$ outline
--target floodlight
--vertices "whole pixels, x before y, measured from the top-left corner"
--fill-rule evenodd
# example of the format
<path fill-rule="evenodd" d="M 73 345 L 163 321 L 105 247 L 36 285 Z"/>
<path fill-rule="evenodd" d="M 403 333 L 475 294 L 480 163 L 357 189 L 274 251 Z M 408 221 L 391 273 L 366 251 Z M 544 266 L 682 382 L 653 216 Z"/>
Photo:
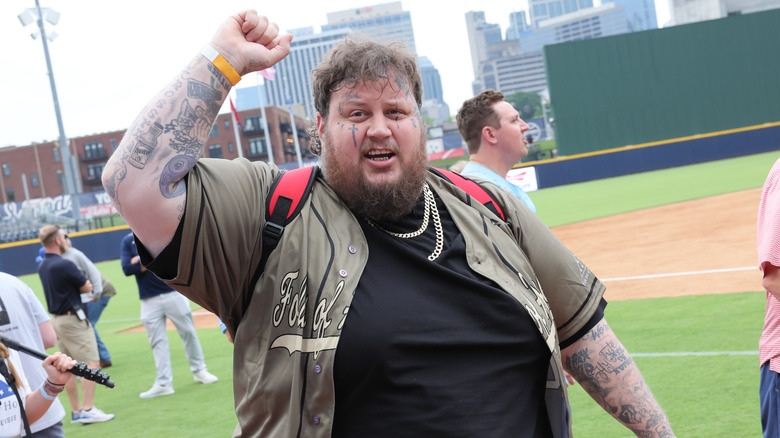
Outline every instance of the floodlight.
<path fill-rule="evenodd" d="M 49 8 L 45 8 L 43 13 L 46 20 L 53 25 L 57 24 L 60 18 L 60 13 L 54 10 Z"/>
<path fill-rule="evenodd" d="M 35 21 L 36 18 L 32 12 L 29 9 L 18 15 L 18 17 L 23 27 L 24 26 L 26 26 L 30 24 Z"/>

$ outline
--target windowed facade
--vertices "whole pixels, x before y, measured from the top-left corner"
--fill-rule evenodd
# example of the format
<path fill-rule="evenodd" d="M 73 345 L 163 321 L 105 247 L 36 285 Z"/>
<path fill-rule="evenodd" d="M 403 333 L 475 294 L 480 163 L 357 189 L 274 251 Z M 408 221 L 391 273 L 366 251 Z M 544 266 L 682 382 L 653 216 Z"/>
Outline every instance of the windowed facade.
<path fill-rule="evenodd" d="M 84 143 L 85 159 L 89 160 L 94 159 L 106 158 L 106 152 L 102 141 L 96 141 L 92 142 Z"/>
<path fill-rule="evenodd" d="M 97 179 L 99 180 L 101 178 L 103 169 L 104 169 L 105 163 L 98 163 L 94 164 L 91 164 L 87 166 L 88 174 L 88 178 L 91 179 Z"/>
<path fill-rule="evenodd" d="M 2 166 L 2 172 L 4 176 L 10 176 L 10 165 L 7 163 L 3 163 Z"/>
<path fill-rule="evenodd" d="M 64 183 L 63 171 L 59 169 L 56 172 L 58 185 L 63 187 Z"/>
<path fill-rule="evenodd" d="M 256 137 L 258 138 L 253 138 L 249 139 L 249 151 L 251 156 L 256 156 L 268 154 L 265 148 L 264 138 L 260 137 Z"/>
<path fill-rule="evenodd" d="M 53 154 L 53 159 L 55 163 L 59 163 L 61 160 L 60 150 L 58 147 L 54 147 L 52 150 Z"/>
<path fill-rule="evenodd" d="M 114 152 L 116 150 L 117 146 L 117 140 L 114 138 L 112 138 L 108 141 L 110 141 L 110 147 L 112 152 Z"/>
<path fill-rule="evenodd" d="M 228 142 L 228 149 L 229 153 L 233 153 L 235 152 L 235 148 L 233 143 L 232 142 Z"/>
<path fill-rule="evenodd" d="M 209 157 L 214 158 L 223 158 L 223 153 L 221 145 L 209 145 L 208 147 L 209 153 Z"/>
<path fill-rule="evenodd" d="M 230 121 L 227 119 L 225 119 L 224 122 L 224 128 L 226 131 L 230 130 Z"/>
<path fill-rule="evenodd" d="M 253 116 L 249 116 L 245 118 L 244 123 L 243 130 L 245 134 L 259 133 L 262 131 L 261 116 L 259 115 L 255 115 Z"/>
<path fill-rule="evenodd" d="M 218 125 L 217 123 L 214 123 L 210 132 L 209 135 L 210 138 L 215 138 L 219 136 L 219 132 Z"/>
<path fill-rule="evenodd" d="M 30 176 L 31 185 L 33 188 L 37 188 L 39 185 L 39 181 L 38 176 L 36 173 L 32 173 Z"/>
<path fill-rule="evenodd" d="M 8 202 L 15 202 L 15 196 L 14 189 L 12 188 L 8 188 L 7 190 L 7 194 Z"/>

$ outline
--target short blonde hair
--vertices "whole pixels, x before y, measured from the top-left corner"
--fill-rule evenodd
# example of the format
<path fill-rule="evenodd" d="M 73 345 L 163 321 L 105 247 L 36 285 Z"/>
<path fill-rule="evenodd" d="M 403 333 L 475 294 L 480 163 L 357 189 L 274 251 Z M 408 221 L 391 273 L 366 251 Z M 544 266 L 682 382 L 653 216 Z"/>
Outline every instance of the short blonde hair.
<path fill-rule="evenodd" d="M 58 235 L 58 233 L 61 228 L 59 225 L 46 225 L 40 229 L 39 234 L 39 238 L 43 246 L 47 247 L 53 244 Z"/>

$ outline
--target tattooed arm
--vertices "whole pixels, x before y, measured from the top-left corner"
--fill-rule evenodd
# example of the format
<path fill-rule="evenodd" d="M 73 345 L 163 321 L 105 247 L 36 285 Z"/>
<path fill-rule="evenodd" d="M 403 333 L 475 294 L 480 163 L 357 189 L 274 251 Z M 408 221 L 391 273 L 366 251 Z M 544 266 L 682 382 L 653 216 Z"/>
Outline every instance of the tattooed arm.
<path fill-rule="evenodd" d="M 115 207 L 153 256 L 158 255 L 171 240 L 179 224 L 185 205 L 185 176 L 195 165 L 201 156 L 210 130 L 231 87 L 231 83 L 205 56 L 198 54 L 183 71 L 151 100 L 129 128 L 119 146 L 109 159 L 102 176 L 103 184 Z M 291 36 L 279 36 L 277 25 L 253 10 L 247 10 L 232 16 L 221 25 L 209 44 L 227 60 L 241 75 L 270 67 L 285 57 L 290 51 Z"/>
<path fill-rule="evenodd" d="M 561 351 L 564 369 L 572 375 L 598 404 L 639 437 L 674 437 L 669 421 L 652 395 L 635 363 L 604 319 L 602 319 L 593 329 L 580 339 Z"/>

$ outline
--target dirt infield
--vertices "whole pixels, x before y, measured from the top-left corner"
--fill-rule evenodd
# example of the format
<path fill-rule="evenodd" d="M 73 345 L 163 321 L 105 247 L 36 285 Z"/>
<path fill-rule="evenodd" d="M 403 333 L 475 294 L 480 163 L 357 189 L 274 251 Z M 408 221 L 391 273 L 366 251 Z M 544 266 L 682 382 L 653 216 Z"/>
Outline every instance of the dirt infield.
<path fill-rule="evenodd" d="M 552 230 L 607 286 L 606 298 L 611 300 L 754 291 L 762 290 L 761 279 L 756 260 L 756 223 L 760 188 L 674 204 L 557 227 Z"/>
<path fill-rule="evenodd" d="M 755 291 L 762 290 L 760 273 L 756 267 L 756 228 L 757 210 L 760 188 L 637 211 L 553 228 L 554 233 L 607 285 L 606 299 L 612 300 Z M 197 328 L 215 328 L 219 325 L 216 316 L 206 311 L 197 311 L 193 314 Z M 140 326 L 128 331 L 144 331 Z M 168 320 L 168 330 L 174 326 Z"/>

